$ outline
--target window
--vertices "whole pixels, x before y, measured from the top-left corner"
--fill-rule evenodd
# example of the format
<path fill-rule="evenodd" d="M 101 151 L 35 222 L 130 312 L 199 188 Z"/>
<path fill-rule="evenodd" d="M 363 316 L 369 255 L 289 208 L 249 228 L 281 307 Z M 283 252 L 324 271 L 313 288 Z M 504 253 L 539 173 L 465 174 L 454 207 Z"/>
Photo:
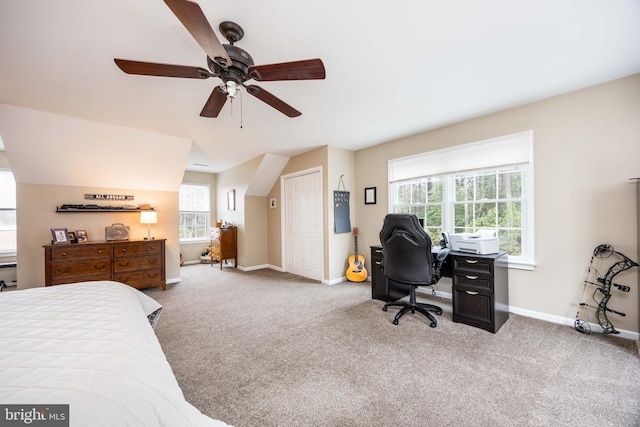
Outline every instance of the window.
<path fill-rule="evenodd" d="M 443 231 L 451 233 L 475 232 L 481 229 L 496 230 L 500 241 L 500 248 L 509 252 L 510 267 L 532 268 L 534 264 L 533 229 L 533 171 L 531 157 L 532 131 L 481 142 L 465 145 L 452 149 L 442 150 L 402 159 L 396 159 L 389 162 L 389 212 L 414 213 L 420 220 L 433 242 L 439 242 Z"/>
<path fill-rule="evenodd" d="M 17 246 L 16 207 L 16 185 L 14 177 L 11 171 L 5 170 L 0 170 L 0 254 L 8 255 L 15 254 Z"/>
<path fill-rule="evenodd" d="M 210 217 L 210 189 L 209 185 L 199 184 L 183 184 L 180 189 L 179 196 L 179 234 L 181 242 L 201 240 L 208 240 L 210 237 L 209 231 Z"/>

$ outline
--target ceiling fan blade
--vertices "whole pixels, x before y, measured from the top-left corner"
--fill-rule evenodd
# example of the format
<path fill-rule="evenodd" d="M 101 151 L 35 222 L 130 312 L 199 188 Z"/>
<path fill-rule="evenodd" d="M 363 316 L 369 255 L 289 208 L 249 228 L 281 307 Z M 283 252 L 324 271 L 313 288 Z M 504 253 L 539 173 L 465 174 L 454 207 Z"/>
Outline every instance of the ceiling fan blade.
<path fill-rule="evenodd" d="M 247 85 L 245 87 L 248 93 L 254 96 L 276 109 L 289 117 L 297 117 L 301 115 L 301 112 L 300 112 L 273 95 L 267 91 L 255 85 Z"/>
<path fill-rule="evenodd" d="M 212 28 L 198 4 L 194 2 L 186 0 L 164 0 L 167 5 L 181 22 L 209 57 L 224 68 L 227 68 L 232 63 L 226 51 L 216 36 Z"/>
<path fill-rule="evenodd" d="M 210 117 L 214 118 L 218 116 L 227 99 L 227 94 L 217 85 L 213 90 L 202 111 L 199 116 L 206 117 Z"/>
<path fill-rule="evenodd" d="M 114 58 L 114 60 L 117 66 L 123 71 L 128 74 L 170 77 L 204 79 L 214 76 L 208 70 L 198 67 L 176 65 L 153 63 L 127 60 Z"/>
<path fill-rule="evenodd" d="M 325 79 L 326 74 L 323 62 L 319 59 L 306 60 L 282 63 L 271 64 L 254 66 L 250 66 L 248 70 L 250 77 L 258 81 L 302 80 Z"/>

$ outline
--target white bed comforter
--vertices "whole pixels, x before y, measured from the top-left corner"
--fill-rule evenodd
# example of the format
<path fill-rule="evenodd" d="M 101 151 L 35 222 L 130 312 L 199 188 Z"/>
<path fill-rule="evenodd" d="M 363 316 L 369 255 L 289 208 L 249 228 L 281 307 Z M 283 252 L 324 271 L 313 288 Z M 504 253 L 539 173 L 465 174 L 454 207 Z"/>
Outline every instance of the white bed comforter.
<path fill-rule="evenodd" d="M 117 282 L 101 281 L 72 284 L 0 293 L 0 402 L 4 404 L 70 404 L 70 426 L 227 426 L 223 422 L 212 419 L 204 415 L 186 401 L 150 324 L 146 316 L 162 307 L 156 301 L 139 291 Z"/>

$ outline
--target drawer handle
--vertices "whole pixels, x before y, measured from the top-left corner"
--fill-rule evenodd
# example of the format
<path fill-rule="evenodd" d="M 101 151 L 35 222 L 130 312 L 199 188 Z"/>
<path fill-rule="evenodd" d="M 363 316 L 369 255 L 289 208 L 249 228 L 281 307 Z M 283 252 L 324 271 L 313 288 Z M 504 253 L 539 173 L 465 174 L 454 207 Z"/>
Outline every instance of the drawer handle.
<path fill-rule="evenodd" d="M 64 252 L 63 251 L 62 256 L 67 256 L 66 252 Z"/>
<path fill-rule="evenodd" d="M 148 278 L 156 278 L 157 276 L 157 274 L 148 274 Z"/>
<path fill-rule="evenodd" d="M 157 263 L 158 259 L 153 258 L 155 259 L 150 259 L 149 258 L 148 263 L 151 264 L 155 265 Z"/>
<path fill-rule="evenodd" d="M 382 253 L 382 250 L 375 250 L 375 253 L 379 254 Z"/>
<path fill-rule="evenodd" d="M 466 293 L 470 295 L 478 295 L 478 292 L 470 291 L 467 290 Z"/>
<path fill-rule="evenodd" d="M 126 252 L 126 248 L 123 248 L 122 251 L 123 253 Z"/>
<path fill-rule="evenodd" d="M 467 279 L 474 280 L 478 279 L 478 276 L 473 276 L 467 275 L 465 276 Z"/>
<path fill-rule="evenodd" d="M 466 262 L 470 264 L 476 264 L 478 261 L 479 260 L 465 259 Z"/>
<path fill-rule="evenodd" d="M 381 266 L 381 262 L 379 261 L 375 262 L 375 264 L 379 266 L 380 264 Z"/>
<path fill-rule="evenodd" d="M 70 272 L 70 268 L 68 267 L 64 268 L 59 268 L 57 269 L 58 273 L 66 273 Z"/>
<path fill-rule="evenodd" d="M 107 265 L 103 263 L 103 264 L 98 265 L 94 265 L 95 270 L 96 269 L 100 269 L 101 270 L 105 268 L 106 266 Z"/>
<path fill-rule="evenodd" d="M 128 262 L 119 262 L 119 266 L 124 267 L 130 266 L 129 265 L 130 263 Z"/>

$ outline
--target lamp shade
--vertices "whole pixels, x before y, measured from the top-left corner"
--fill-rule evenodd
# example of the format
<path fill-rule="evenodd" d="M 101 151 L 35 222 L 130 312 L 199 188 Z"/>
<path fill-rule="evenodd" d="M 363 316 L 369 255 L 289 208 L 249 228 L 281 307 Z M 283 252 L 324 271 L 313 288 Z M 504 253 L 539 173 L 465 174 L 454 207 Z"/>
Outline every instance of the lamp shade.
<path fill-rule="evenodd" d="M 140 223 L 143 224 L 156 224 L 157 222 L 157 213 L 154 211 L 141 211 L 140 216 Z"/>

